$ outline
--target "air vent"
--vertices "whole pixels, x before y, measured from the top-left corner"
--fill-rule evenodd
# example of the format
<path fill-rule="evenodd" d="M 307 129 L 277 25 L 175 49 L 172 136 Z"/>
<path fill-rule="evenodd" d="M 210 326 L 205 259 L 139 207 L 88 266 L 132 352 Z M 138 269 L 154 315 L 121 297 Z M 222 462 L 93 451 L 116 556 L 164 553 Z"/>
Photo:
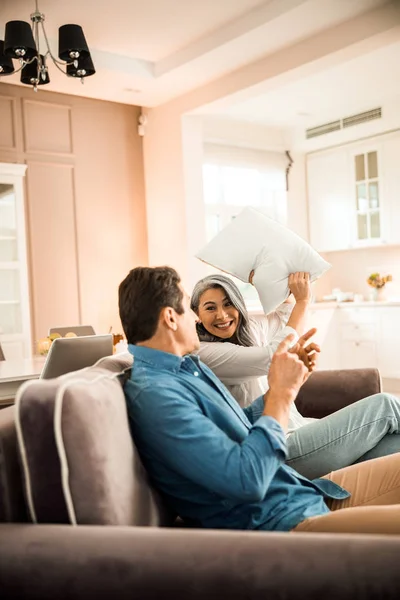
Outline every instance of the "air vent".
<path fill-rule="evenodd" d="M 367 122 L 372 120 L 382 118 L 382 108 L 378 108 L 372 110 L 361 113 L 342 119 L 343 128 L 345 128 Z"/>
<path fill-rule="evenodd" d="M 312 128 L 306 129 L 306 139 L 310 139 L 316 137 L 353 126 L 368 122 L 372 120 L 382 118 L 382 108 L 377 108 L 365 112 L 354 115 L 335 121 L 331 122 Z"/>
<path fill-rule="evenodd" d="M 340 120 L 332 122 L 316 127 L 312 128 L 306 130 L 306 135 L 307 139 L 312 138 L 332 132 L 336 131 L 341 129 L 341 121 Z"/>

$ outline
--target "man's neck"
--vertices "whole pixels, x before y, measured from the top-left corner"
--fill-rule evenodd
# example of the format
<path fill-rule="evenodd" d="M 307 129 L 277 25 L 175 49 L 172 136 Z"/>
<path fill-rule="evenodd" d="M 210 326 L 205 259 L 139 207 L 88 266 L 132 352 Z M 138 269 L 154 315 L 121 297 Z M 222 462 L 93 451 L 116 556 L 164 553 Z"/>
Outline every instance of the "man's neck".
<path fill-rule="evenodd" d="M 181 357 L 183 356 L 183 352 L 179 344 L 178 344 L 173 340 L 167 337 L 157 335 L 143 342 L 138 343 L 137 345 L 176 355 Z"/>

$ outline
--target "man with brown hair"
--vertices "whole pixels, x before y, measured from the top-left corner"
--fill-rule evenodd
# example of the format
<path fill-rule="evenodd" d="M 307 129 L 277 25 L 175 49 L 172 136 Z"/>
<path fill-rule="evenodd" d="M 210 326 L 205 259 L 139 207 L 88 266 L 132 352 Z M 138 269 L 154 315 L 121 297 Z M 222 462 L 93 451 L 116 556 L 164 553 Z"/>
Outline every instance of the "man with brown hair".
<path fill-rule="evenodd" d="M 268 392 L 243 411 L 212 372 L 192 353 L 199 348 L 195 325 L 197 317 L 190 309 L 190 301 L 175 270 L 168 267 L 149 268 L 139 267 L 130 272 L 119 288 L 120 316 L 134 361 L 131 378 L 126 384 L 125 391 L 132 434 L 151 480 L 174 510 L 183 518 L 202 527 L 212 528 L 383 533 L 400 533 L 400 453 L 362 463 L 331 473 L 324 478 L 310 481 L 285 464 L 287 427 L 290 406 L 313 367 L 313 346 L 305 344 L 314 331 L 306 333 L 292 349 L 292 335 L 280 344 L 271 363 Z"/>

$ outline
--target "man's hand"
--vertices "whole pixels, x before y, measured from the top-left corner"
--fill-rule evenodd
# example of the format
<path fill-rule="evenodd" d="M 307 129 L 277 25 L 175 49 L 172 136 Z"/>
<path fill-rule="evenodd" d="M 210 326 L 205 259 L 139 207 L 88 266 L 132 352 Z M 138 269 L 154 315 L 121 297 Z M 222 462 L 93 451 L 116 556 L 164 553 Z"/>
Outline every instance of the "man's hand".
<path fill-rule="evenodd" d="M 306 367 L 308 371 L 305 378 L 303 383 L 307 380 L 309 376 L 316 368 L 318 359 L 318 355 L 320 352 L 320 348 L 318 344 L 313 343 L 306 345 L 309 339 L 315 334 L 317 330 L 316 328 L 312 328 L 302 336 L 301 336 L 296 344 L 289 349 L 289 352 L 296 354 Z"/>
<path fill-rule="evenodd" d="M 294 335 L 290 334 L 279 345 L 273 357 L 270 368 L 268 378 L 270 388 L 264 396 L 264 408 L 263 415 L 272 417 L 280 424 L 285 432 L 288 428 L 290 407 L 294 401 L 302 384 L 307 376 L 308 372 L 307 368 L 304 363 L 295 352 L 290 352 L 289 349 L 294 339 Z"/>
<path fill-rule="evenodd" d="M 279 345 L 272 359 L 271 365 L 268 376 L 269 388 L 270 394 L 281 396 L 281 401 L 290 403 L 294 401 L 301 386 L 307 378 L 309 365 L 299 357 L 300 349 L 302 354 L 309 364 L 308 355 L 304 347 L 305 339 L 301 347 L 299 342 L 294 348 L 299 345 L 298 351 L 289 347 L 294 339 L 293 334 L 289 334 Z"/>
<path fill-rule="evenodd" d="M 310 278 L 309 273 L 301 272 L 297 272 L 293 274 L 290 274 L 288 280 L 288 284 L 290 291 L 293 295 L 297 303 L 302 302 L 308 304 L 311 300 L 311 291 Z"/>

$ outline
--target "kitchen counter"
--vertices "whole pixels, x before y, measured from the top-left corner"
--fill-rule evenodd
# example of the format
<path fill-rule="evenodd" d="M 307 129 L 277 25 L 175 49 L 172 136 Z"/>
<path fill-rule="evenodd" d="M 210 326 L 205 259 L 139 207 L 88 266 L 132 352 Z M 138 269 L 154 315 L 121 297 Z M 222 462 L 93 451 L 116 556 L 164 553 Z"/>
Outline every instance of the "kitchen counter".
<path fill-rule="evenodd" d="M 372 301 L 365 301 L 357 302 L 351 301 L 345 302 L 325 301 L 314 302 L 310 304 L 309 308 L 313 310 L 318 309 L 316 310 L 332 309 L 361 308 L 392 307 L 400 306 L 400 299 L 396 300 Z M 264 314 L 261 306 L 258 307 L 253 305 L 253 306 L 248 307 L 248 314 Z"/>
<path fill-rule="evenodd" d="M 400 299 L 398 300 L 367 301 L 355 302 L 351 301 L 347 302 L 338 302 L 332 301 L 322 302 L 315 302 L 310 304 L 310 309 L 340 308 L 350 308 L 354 307 L 361 308 L 370 308 L 381 307 L 400 306 Z"/>
<path fill-rule="evenodd" d="M 45 362 L 45 357 L 41 356 L 36 356 L 30 359 L 10 360 L 0 361 L 0 407 L 13 403 L 18 389 L 25 381 L 38 379 Z"/>

